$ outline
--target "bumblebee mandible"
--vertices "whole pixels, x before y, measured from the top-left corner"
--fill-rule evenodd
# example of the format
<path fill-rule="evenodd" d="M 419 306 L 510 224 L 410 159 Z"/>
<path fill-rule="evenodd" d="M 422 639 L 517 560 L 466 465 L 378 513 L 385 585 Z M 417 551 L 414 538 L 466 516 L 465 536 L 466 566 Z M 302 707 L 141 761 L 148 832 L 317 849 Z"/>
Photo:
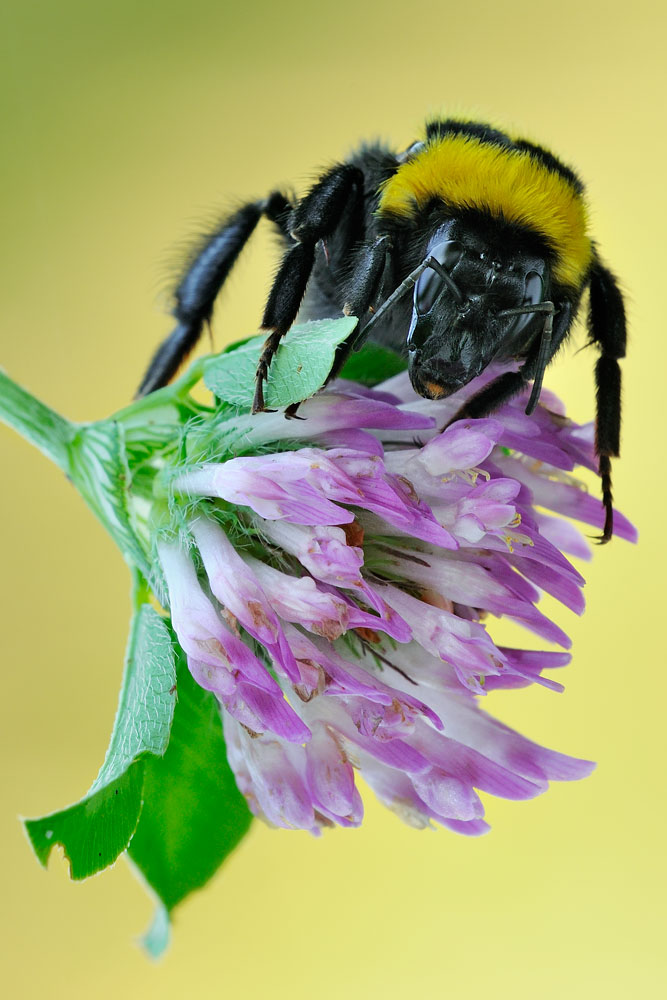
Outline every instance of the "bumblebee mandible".
<path fill-rule="evenodd" d="M 500 375 L 469 400 L 456 418 L 487 416 L 533 381 L 526 413 L 532 413 L 539 400 L 544 370 L 569 334 L 584 292 L 588 288 L 588 332 L 600 352 L 595 369 L 597 410 L 596 443 L 605 519 L 601 542 L 610 540 L 613 528 L 610 458 L 618 455 L 621 417 L 621 376 L 618 362 L 626 353 L 624 302 L 615 278 L 602 262 L 590 237 L 583 184 L 574 172 L 544 147 L 475 121 L 448 119 L 428 122 L 424 137 L 399 154 L 380 144 L 366 144 L 345 162 L 330 167 L 300 201 L 276 190 L 264 200 L 245 204 L 202 239 L 175 291 L 175 329 L 156 351 L 138 391 L 141 396 L 167 384 L 210 320 L 217 295 L 262 215 L 272 221 L 286 248 L 263 314 L 262 329 L 268 334 L 256 373 L 253 413 L 264 410 L 263 384 L 280 340 L 297 318 L 318 319 L 348 314 L 360 317 L 359 326 L 337 357 L 334 375 L 351 349 L 367 337 L 408 354 L 410 379 L 416 392 L 431 399 L 447 396 L 466 385 L 494 361 L 520 360 L 520 368 Z"/>

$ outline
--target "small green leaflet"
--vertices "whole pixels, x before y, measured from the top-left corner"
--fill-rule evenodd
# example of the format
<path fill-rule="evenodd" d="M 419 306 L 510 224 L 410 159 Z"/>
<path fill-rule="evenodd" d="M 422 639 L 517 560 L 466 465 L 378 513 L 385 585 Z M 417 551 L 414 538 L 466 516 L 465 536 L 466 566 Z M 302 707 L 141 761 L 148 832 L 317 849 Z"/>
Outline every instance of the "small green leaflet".
<path fill-rule="evenodd" d="M 356 328 L 358 321 L 355 317 L 344 317 L 339 319 L 312 321 L 292 327 L 283 340 L 271 364 L 264 394 L 266 406 L 270 408 L 283 407 L 307 399 L 323 386 L 332 368 L 338 346 L 347 340 Z M 262 335 L 253 338 L 235 349 L 216 356 L 205 363 L 204 380 L 206 385 L 219 399 L 236 406 L 249 409 L 253 400 L 256 368 L 266 337 Z"/>
<path fill-rule="evenodd" d="M 86 796 L 76 804 L 46 816 L 25 821 L 25 828 L 39 861 L 45 866 L 52 848 L 57 843 L 62 845 L 70 864 L 70 874 L 73 879 L 83 879 L 107 867 L 126 849 L 136 829 L 142 806 L 145 761 L 152 759 L 149 755 L 163 755 L 167 747 L 174 709 L 176 675 L 171 636 L 163 620 L 148 604 L 142 604 L 134 615 L 129 636 L 123 681 L 116 718 L 106 758 L 98 776 Z"/>
<path fill-rule="evenodd" d="M 155 919 L 143 942 L 147 951 L 156 958 L 167 945 L 169 933 L 169 913 L 187 895 L 207 882 L 247 832 L 252 817 L 244 798 L 238 790 L 227 760 L 220 713 L 214 696 L 197 685 L 190 674 L 185 658 L 179 649 L 177 665 L 177 702 L 169 745 L 164 757 L 151 757 L 145 759 L 144 805 L 136 832 L 129 846 L 129 856 L 159 899 Z"/>

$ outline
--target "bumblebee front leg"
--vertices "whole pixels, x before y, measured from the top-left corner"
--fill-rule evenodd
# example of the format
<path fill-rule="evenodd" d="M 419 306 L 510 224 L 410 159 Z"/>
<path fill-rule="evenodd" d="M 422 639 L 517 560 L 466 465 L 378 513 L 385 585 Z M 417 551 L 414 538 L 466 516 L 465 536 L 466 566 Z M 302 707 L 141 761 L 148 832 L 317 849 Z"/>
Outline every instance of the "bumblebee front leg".
<path fill-rule="evenodd" d="M 257 366 L 252 413 L 265 410 L 263 388 L 271 362 L 282 337 L 292 325 L 298 312 L 313 268 L 316 244 L 333 233 L 347 212 L 355 213 L 363 195 L 364 174 L 356 167 L 345 164 L 332 168 L 312 189 L 296 208 L 293 216 L 291 234 L 296 242 L 285 255 L 269 295 L 262 321 L 262 327 L 268 334 Z"/>
<path fill-rule="evenodd" d="M 382 235 L 371 243 L 367 243 L 358 250 L 346 290 L 343 311 L 344 315 L 359 317 L 360 323 L 372 307 L 380 292 L 390 256 L 393 249 L 390 236 Z"/>
<path fill-rule="evenodd" d="M 360 321 L 369 312 L 381 289 L 391 249 L 391 242 L 388 236 L 381 237 L 360 247 L 356 253 L 356 259 L 345 293 L 345 303 L 342 310 L 344 315 L 358 317 Z M 337 347 L 332 367 L 327 377 L 325 385 L 337 378 L 352 350 L 356 349 L 359 338 L 358 326 L 347 339 Z M 298 418 L 297 411 L 301 404 L 297 402 L 290 405 L 285 409 L 285 418 L 290 419 Z"/>
<path fill-rule="evenodd" d="M 326 380 L 326 385 L 338 376 L 351 352 L 361 346 L 359 342 L 364 337 L 360 331 L 363 320 L 372 309 L 380 293 L 392 250 L 391 239 L 385 235 L 359 248 L 356 260 L 346 289 L 343 315 L 359 317 L 359 325 L 352 333 L 337 349 L 332 368 Z"/>

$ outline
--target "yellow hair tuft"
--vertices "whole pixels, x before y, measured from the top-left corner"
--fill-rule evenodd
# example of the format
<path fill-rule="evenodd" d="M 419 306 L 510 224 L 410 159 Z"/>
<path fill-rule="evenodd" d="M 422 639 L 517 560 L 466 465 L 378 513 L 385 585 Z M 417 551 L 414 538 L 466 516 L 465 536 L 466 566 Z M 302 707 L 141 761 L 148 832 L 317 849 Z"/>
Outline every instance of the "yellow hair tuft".
<path fill-rule="evenodd" d="M 434 198 L 439 198 L 452 210 L 478 209 L 504 220 L 524 226 L 545 237 L 555 253 L 554 278 L 561 283 L 578 289 L 582 285 L 591 263 L 593 251 L 588 231 L 587 207 L 581 194 L 568 179 L 550 169 L 526 151 L 503 147 L 464 134 L 454 134 L 431 141 L 413 158 L 400 166 L 396 172 L 381 188 L 379 213 L 409 218 Z"/>

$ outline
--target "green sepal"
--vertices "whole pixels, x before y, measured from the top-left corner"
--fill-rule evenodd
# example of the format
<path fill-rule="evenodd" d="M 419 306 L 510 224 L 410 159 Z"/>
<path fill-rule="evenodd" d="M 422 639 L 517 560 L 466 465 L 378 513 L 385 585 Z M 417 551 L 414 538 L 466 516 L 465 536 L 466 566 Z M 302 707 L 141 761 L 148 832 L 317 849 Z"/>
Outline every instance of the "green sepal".
<path fill-rule="evenodd" d="M 127 648 L 124 675 L 116 718 L 104 763 L 89 792 L 76 804 L 43 817 L 24 821 L 27 834 L 39 861 L 45 866 L 54 844 L 61 844 L 69 863 L 71 878 L 77 880 L 86 878 L 108 867 L 127 847 L 136 829 L 141 811 L 146 762 L 166 751 L 174 710 L 176 675 L 171 635 L 162 619 L 148 604 L 141 604 L 134 614 Z"/>
<path fill-rule="evenodd" d="M 227 759 L 219 707 L 213 695 L 199 687 L 192 678 L 184 655 L 179 650 L 177 664 L 177 701 L 169 745 L 163 758 L 146 758 L 144 766 L 144 804 L 136 832 L 129 845 L 128 854 L 159 901 L 156 919 L 144 939 L 145 947 L 155 958 L 168 942 L 168 916 L 177 904 L 208 881 L 248 831 L 252 817 L 244 798 L 239 791 Z"/>
<path fill-rule="evenodd" d="M 373 342 L 368 342 L 357 352 L 351 353 L 340 373 L 340 377 L 372 387 L 404 371 L 407 367 L 407 360 L 396 352 Z"/>
<path fill-rule="evenodd" d="M 309 398 L 323 386 L 333 366 L 337 348 L 350 337 L 359 322 L 355 317 L 343 317 L 339 319 L 312 321 L 292 327 L 283 339 L 271 364 L 264 392 L 266 408 L 284 407 Z M 220 399 L 237 407 L 249 409 L 253 400 L 256 370 L 266 337 L 262 335 L 253 338 L 232 350 L 209 359 L 204 366 L 204 383 Z"/>

